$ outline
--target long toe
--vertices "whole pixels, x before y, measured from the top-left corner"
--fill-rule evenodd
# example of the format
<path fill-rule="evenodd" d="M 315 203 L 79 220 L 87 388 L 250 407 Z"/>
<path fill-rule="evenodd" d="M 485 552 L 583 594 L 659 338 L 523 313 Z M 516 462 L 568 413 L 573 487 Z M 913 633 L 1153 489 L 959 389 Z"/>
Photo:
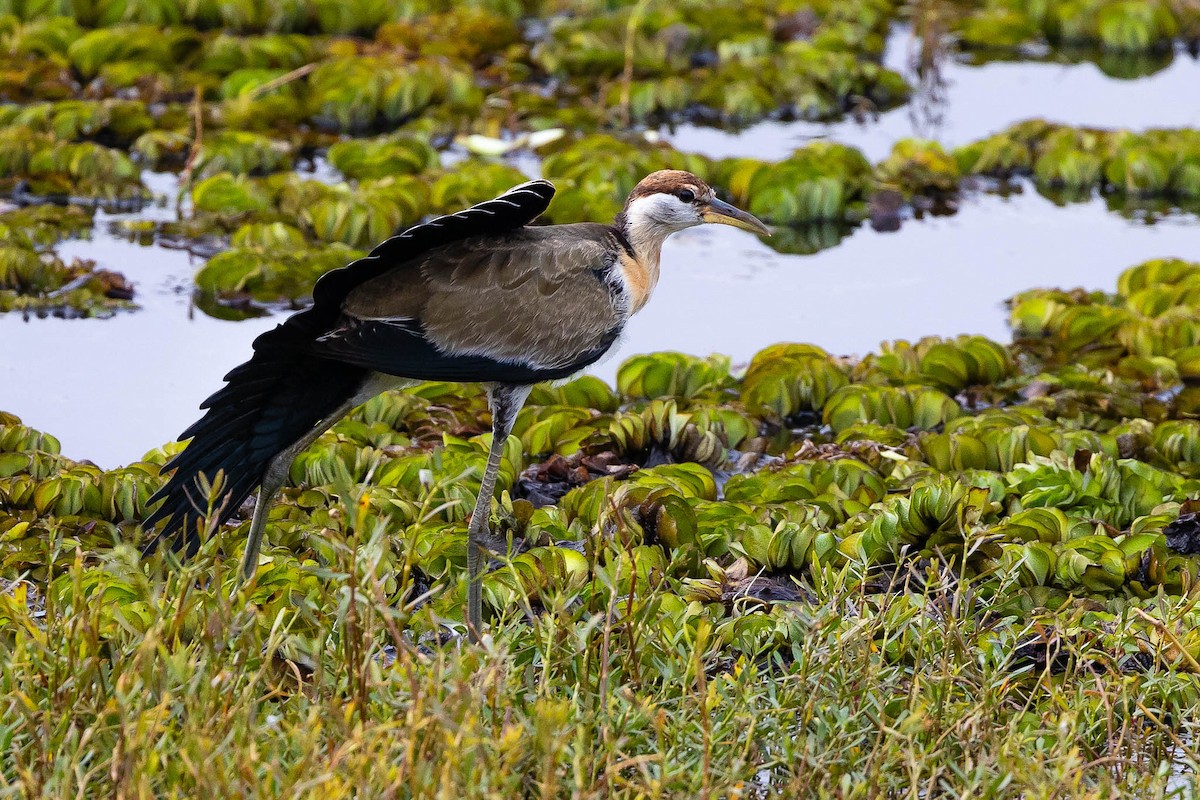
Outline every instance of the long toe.
<path fill-rule="evenodd" d="M 503 559 L 508 553 L 508 545 L 507 538 L 489 532 L 480 536 L 479 542 L 479 546 L 486 560 L 489 562 L 496 559 Z"/>

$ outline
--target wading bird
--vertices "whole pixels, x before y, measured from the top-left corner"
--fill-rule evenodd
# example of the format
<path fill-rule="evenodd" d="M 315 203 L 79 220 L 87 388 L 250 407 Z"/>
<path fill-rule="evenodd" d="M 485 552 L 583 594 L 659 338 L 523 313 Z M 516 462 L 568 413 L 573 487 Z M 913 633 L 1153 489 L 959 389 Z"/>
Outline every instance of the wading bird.
<path fill-rule="evenodd" d="M 213 513 L 218 525 L 231 517 L 256 486 L 260 487 L 240 575 L 247 580 L 254 574 L 271 501 L 284 482 L 293 458 L 347 412 L 384 390 L 427 380 L 485 383 L 492 414 L 493 439 L 468 533 L 468 631 L 474 640 L 481 630 L 481 571 L 485 547 L 495 548 L 488 534 L 492 495 L 505 442 L 533 383 L 568 377 L 603 357 L 616 343 L 629 317 L 644 306 L 658 281 L 661 244 L 671 233 L 702 223 L 720 223 L 767 235 L 760 220 L 716 198 L 708 184 L 689 172 L 666 170 L 650 174 L 635 187 L 613 225 L 590 223 L 529 226 L 550 204 L 555 188 L 547 181 L 530 181 L 494 199 L 414 227 L 380 244 L 368 256 L 323 276 L 314 287 L 312 306 L 255 339 L 252 358 L 226 375 L 226 385 L 202 404 L 207 413 L 179 436 L 192 441 L 164 467 L 175 472 L 151 501 L 165 500 L 144 523 L 146 528 L 167 520 L 146 551 L 165 537 L 195 553 L 206 500 L 199 477 L 224 473 L 223 500 Z"/>

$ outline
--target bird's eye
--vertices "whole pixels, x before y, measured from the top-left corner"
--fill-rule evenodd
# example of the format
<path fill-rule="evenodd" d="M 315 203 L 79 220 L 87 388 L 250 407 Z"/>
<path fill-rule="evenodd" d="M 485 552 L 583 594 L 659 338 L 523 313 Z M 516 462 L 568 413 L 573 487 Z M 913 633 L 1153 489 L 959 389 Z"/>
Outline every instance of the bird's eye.
<path fill-rule="evenodd" d="M 695 193 L 689 189 L 681 189 L 676 194 L 677 198 L 686 203 L 692 203 L 695 199 Z"/>

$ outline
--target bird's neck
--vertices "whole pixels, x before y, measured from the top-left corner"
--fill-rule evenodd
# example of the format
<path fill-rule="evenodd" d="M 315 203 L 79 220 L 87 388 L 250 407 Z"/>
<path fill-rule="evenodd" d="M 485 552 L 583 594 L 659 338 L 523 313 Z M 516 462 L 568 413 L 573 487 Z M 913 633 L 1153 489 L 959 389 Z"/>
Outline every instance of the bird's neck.
<path fill-rule="evenodd" d="M 630 247 L 620 255 L 620 266 L 630 300 L 630 313 L 635 313 L 645 305 L 657 284 L 660 274 L 660 258 L 662 245 L 670 231 L 650 220 L 622 212 L 615 221 L 614 225 Z"/>

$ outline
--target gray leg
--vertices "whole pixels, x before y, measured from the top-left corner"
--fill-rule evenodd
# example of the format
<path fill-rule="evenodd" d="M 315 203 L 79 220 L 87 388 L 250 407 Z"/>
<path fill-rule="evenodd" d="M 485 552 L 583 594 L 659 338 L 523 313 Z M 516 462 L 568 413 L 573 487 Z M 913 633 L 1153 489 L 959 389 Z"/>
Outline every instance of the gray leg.
<path fill-rule="evenodd" d="M 473 642 L 479 642 L 482 627 L 482 611 L 481 576 L 487 541 L 492 498 L 497 475 L 506 441 L 512 429 L 516 416 L 529 394 L 531 387 L 505 384 L 494 384 L 489 387 L 489 401 L 493 417 L 493 439 L 480 489 L 471 519 L 468 535 L 468 582 L 467 622 L 469 638 Z"/>
<path fill-rule="evenodd" d="M 255 573 L 266 524 L 273 498 L 285 482 L 292 462 L 296 456 L 316 440 L 320 435 L 354 408 L 387 389 L 408 385 L 413 382 L 379 374 L 375 374 L 367 380 L 355 395 L 314 425 L 306 435 L 281 452 L 270 462 L 261 482 L 244 555 L 235 592 L 244 581 L 250 580 Z"/>
<path fill-rule="evenodd" d="M 251 579 L 255 572 L 267 520 L 273 499 L 286 480 L 290 465 L 297 452 L 290 448 L 271 461 L 259 489 L 256 504 L 238 581 L 234 590 L 243 582 Z"/>

